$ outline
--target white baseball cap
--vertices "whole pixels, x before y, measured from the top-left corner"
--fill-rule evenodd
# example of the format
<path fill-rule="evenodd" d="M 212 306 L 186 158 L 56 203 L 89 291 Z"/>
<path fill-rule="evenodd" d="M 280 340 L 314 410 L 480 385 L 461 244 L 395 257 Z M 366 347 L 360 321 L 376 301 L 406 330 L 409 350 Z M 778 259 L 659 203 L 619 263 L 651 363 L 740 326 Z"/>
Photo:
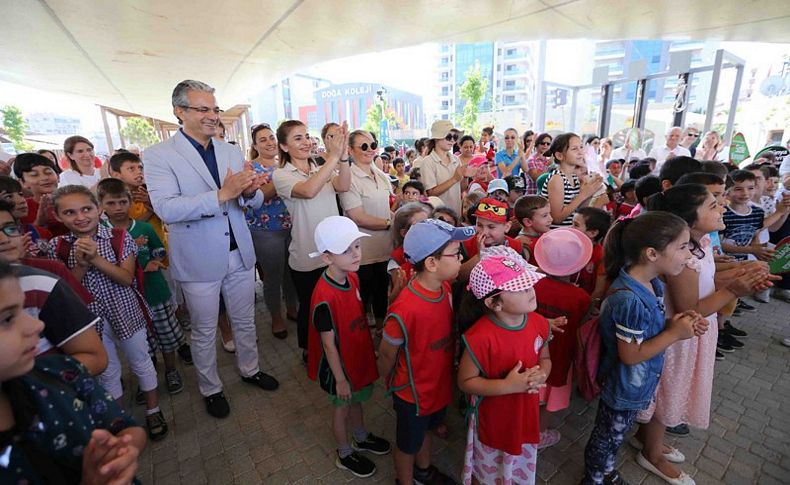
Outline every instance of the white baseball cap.
<path fill-rule="evenodd" d="M 309 254 L 310 257 L 317 257 L 327 251 L 334 254 L 341 254 L 347 250 L 354 241 L 363 237 L 369 237 L 369 234 L 361 232 L 356 224 L 349 218 L 342 216 L 330 216 L 319 223 L 315 230 L 314 238 L 317 250 Z"/>

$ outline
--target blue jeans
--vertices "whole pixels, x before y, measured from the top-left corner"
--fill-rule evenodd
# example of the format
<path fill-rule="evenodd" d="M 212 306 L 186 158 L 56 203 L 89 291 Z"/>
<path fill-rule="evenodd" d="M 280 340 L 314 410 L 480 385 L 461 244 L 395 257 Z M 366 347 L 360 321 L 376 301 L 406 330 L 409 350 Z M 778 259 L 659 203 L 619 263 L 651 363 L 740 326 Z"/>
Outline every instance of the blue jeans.
<path fill-rule="evenodd" d="M 585 449 L 585 476 L 582 484 L 603 484 L 604 476 L 613 472 L 617 453 L 624 440 L 625 435 L 634 424 L 638 410 L 616 410 L 611 408 L 601 400 L 599 403 L 594 427 Z"/>

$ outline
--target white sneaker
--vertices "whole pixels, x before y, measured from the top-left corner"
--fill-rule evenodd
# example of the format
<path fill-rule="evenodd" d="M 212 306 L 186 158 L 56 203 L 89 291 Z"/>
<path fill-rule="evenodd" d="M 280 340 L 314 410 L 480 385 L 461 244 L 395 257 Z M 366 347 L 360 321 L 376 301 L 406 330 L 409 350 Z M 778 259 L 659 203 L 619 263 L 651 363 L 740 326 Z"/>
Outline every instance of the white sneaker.
<path fill-rule="evenodd" d="M 232 340 L 226 343 L 223 339 L 222 343 L 223 349 L 227 352 L 231 353 L 235 353 L 236 349 L 235 342 Z"/>
<path fill-rule="evenodd" d="M 762 303 L 770 303 L 770 289 L 766 289 L 764 290 L 756 293 L 752 295 L 752 298 L 756 301 Z"/>
<path fill-rule="evenodd" d="M 773 288 L 772 292 L 774 297 L 781 300 L 786 302 L 790 302 L 790 289 L 777 288 Z"/>
<path fill-rule="evenodd" d="M 788 347 L 790 347 L 790 338 L 784 338 L 781 343 L 785 346 Z"/>

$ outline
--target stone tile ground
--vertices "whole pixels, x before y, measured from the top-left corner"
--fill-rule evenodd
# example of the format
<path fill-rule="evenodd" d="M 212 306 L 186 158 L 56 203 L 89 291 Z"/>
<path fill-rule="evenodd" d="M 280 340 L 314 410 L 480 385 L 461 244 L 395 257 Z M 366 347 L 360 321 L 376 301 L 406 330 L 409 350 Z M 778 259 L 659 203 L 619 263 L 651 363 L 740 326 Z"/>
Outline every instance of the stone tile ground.
<path fill-rule="evenodd" d="M 150 444 L 142 455 L 139 475 L 143 482 L 160 485 L 283 484 L 289 483 L 320 484 L 363 482 L 334 467 L 334 446 L 326 397 L 315 383 L 307 379 L 297 346 L 294 326 L 286 342 L 272 338 L 259 287 L 258 302 L 259 347 L 263 369 L 279 378 L 282 387 L 273 393 L 255 389 L 239 380 L 232 355 L 217 347 L 220 371 L 233 413 L 225 420 L 216 420 L 206 414 L 192 367 L 182 368 L 186 390 L 175 396 L 161 395 L 163 409 L 170 425 L 170 434 L 164 441 Z M 683 468 L 700 484 L 790 484 L 790 350 L 779 343 L 782 338 L 790 335 L 790 303 L 758 304 L 758 312 L 734 319 L 734 324 L 750 332 L 745 348 L 717 363 L 710 428 L 672 441 L 688 458 Z M 562 485 L 579 483 L 583 468 L 583 450 L 594 419 L 595 409 L 576 396 L 569 409 L 556 413 L 556 423 L 563 436 L 558 445 L 541 453 L 538 459 L 538 482 Z M 461 468 L 466 428 L 456 408 L 450 408 L 447 421 L 452 431 L 448 440 L 434 439 L 435 465 L 457 476 Z M 394 414 L 380 384 L 364 411 L 369 430 L 393 440 L 394 436 Z M 632 484 L 655 485 L 664 483 L 643 471 L 633 460 L 635 449 L 625 445 L 619 458 L 620 471 Z M 395 483 L 391 456 L 373 457 L 379 471 L 367 483 Z M 135 415 L 142 420 L 142 408 L 134 407 Z"/>

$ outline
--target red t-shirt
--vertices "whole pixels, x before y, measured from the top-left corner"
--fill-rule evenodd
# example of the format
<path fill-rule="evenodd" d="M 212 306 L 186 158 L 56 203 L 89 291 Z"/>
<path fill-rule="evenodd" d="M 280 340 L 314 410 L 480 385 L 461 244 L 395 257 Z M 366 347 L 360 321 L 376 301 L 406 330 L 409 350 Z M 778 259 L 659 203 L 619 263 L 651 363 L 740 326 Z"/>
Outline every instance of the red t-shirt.
<path fill-rule="evenodd" d="M 540 236 L 533 236 L 524 234 L 520 234 L 517 239 L 518 241 L 522 243 L 522 247 L 526 247 L 529 252 L 529 256 L 528 260 L 529 264 L 537 267 L 538 266 L 537 262 L 535 258 L 535 246 Z"/>
<path fill-rule="evenodd" d="M 604 250 L 601 244 L 594 243 L 591 258 L 587 264 L 576 276 L 571 278 L 571 281 L 576 281 L 577 285 L 591 295 L 595 288 L 597 276 L 603 263 Z"/>
<path fill-rule="evenodd" d="M 465 255 L 465 261 L 474 257 L 479 253 L 477 238 L 474 237 L 462 242 L 462 248 Z M 522 243 L 518 240 L 505 235 L 505 243 L 519 254 L 523 256 Z"/>
<path fill-rule="evenodd" d="M 559 387 L 566 384 L 568 372 L 575 356 L 577 328 L 589 310 L 591 303 L 589 295 L 583 290 L 570 283 L 558 280 L 551 277 L 542 278 L 534 287 L 538 304 L 537 312 L 549 319 L 565 316 L 569 322 L 563 328 L 564 332 L 554 332 L 549 346 L 552 363 L 552 369 L 546 383 L 552 386 Z"/>
<path fill-rule="evenodd" d="M 421 286 L 417 280 L 412 279 L 391 305 L 385 323 L 384 332 L 389 340 L 403 340 L 393 371 L 388 380 L 389 392 L 394 392 L 399 398 L 416 405 L 417 416 L 428 416 L 446 407 L 452 399 L 452 374 L 454 351 L 452 294 L 449 282 L 443 282 L 441 292 L 432 292 Z"/>
<path fill-rule="evenodd" d="M 340 286 L 329 280 L 325 271 L 312 292 L 310 322 L 308 330 L 308 375 L 312 380 L 334 378 L 324 353 L 319 330 L 316 327 L 314 320 L 316 309 L 325 305 L 329 312 L 332 328 L 335 334 L 335 342 L 346 378 L 350 382 L 352 391 L 357 391 L 374 382 L 378 377 L 376 362 L 372 339 L 359 291 L 359 283 L 357 275 L 353 273 L 348 274 L 348 287 Z M 332 384 L 327 389 L 335 388 Z"/>
<path fill-rule="evenodd" d="M 493 379 L 500 379 L 505 377 L 520 360 L 524 369 L 538 365 L 540 354 L 550 336 L 549 324 L 544 317 L 536 313 L 530 313 L 525 316 L 522 326 L 518 328 L 511 328 L 489 316 L 482 317 L 461 337 L 467 351 L 483 377 Z M 540 441 L 539 420 L 539 395 L 522 392 L 497 396 L 476 397 L 476 407 L 478 434 L 480 441 L 486 445 L 513 455 L 521 454 L 523 444 L 536 444 Z"/>

